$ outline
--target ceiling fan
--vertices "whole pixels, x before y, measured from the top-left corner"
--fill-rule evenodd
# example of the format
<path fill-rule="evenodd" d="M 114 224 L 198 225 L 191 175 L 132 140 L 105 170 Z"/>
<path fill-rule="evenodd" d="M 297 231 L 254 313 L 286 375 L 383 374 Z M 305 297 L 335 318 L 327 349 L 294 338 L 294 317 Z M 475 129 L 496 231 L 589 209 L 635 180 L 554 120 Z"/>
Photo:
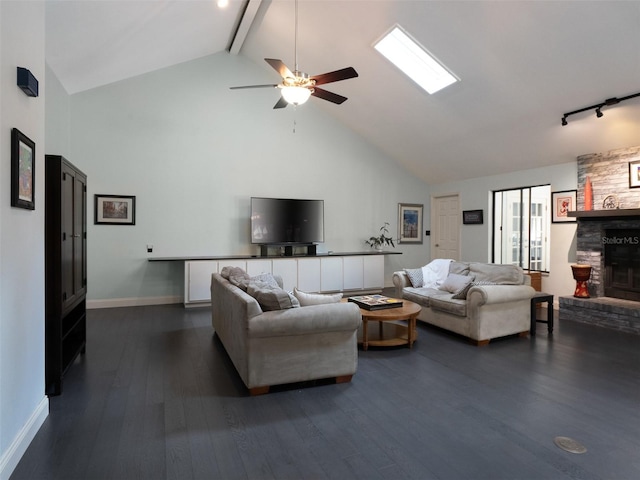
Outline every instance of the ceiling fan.
<path fill-rule="evenodd" d="M 298 1 L 295 0 L 295 33 L 294 46 L 295 68 L 292 72 L 280 59 L 265 58 L 266 62 L 278 72 L 282 78 L 282 82 L 278 84 L 253 85 L 230 87 L 232 89 L 271 88 L 280 88 L 282 96 L 273 108 L 277 109 L 285 107 L 289 104 L 298 105 L 305 103 L 311 95 L 336 104 L 342 104 L 348 98 L 317 87 L 321 85 L 357 77 L 358 73 L 353 67 L 349 67 L 327 73 L 311 76 L 299 70 L 298 66 L 297 49 L 298 23 Z"/>

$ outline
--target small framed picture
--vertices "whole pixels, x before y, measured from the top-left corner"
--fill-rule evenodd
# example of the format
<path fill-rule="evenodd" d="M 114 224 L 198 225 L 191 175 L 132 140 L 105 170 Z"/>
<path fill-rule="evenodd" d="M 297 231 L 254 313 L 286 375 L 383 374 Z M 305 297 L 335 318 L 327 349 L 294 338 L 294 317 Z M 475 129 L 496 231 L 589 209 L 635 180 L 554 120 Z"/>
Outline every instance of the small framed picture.
<path fill-rule="evenodd" d="M 409 204 L 399 203 L 398 220 L 398 242 L 404 244 L 423 244 L 423 239 L 422 233 L 423 225 L 423 205 L 419 204 Z"/>
<path fill-rule="evenodd" d="M 566 191 L 551 192 L 552 221 L 553 223 L 576 222 L 577 218 L 568 216 L 568 212 L 577 210 L 577 190 L 570 190 Z"/>
<path fill-rule="evenodd" d="M 640 160 L 636 160 L 629 163 L 629 188 L 636 188 L 640 187 Z"/>
<path fill-rule="evenodd" d="M 468 210 L 463 212 L 463 224 L 483 224 L 483 210 Z"/>
<path fill-rule="evenodd" d="M 17 129 L 13 127 L 12 131 L 11 150 L 11 206 L 31 210 L 35 210 L 35 143 Z"/>
<path fill-rule="evenodd" d="M 127 225 L 135 225 L 135 208 L 136 196 L 113 195 L 95 194 L 95 209 L 94 224 Z"/>

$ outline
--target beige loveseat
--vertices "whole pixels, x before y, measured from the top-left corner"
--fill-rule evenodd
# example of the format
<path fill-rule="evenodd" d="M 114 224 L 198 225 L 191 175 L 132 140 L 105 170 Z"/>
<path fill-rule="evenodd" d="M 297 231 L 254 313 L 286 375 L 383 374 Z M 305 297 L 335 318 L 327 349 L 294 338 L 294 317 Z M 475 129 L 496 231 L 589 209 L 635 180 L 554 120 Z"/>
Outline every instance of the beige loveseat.
<path fill-rule="evenodd" d="M 335 377 L 337 383 L 349 382 L 356 371 L 358 358 L 357 341 L 357 332 L 361 322 L 360 309 L 354 304 L 340 302 L 299 307 L 289 304 L 286 292 L 275 287 L 273 293 L 267 289 L 254 289 L 250 284 L 248 289 L 255 297 L 243 290 L 245 285 L 236 286 L 218 273 L 213 273 L 211 284 L 211 297 L 212 325 L 219 338 L 251 395 L 268 393 L 270 386 Z M 266 306 L 273 299 L 274 292 L 280 296 L 275 302 L 280 304 L 280 310 L 264 311 L 256 297 Z M 283 282 L 279 277 L 275 278 L 281 288 Z M 268 308 L 274 308 L 272 303 Z"/>
<path fill-rule="evenodd" d="M 531 279 L 518 266 L 480 263 L 447 261 L 446 274 L 438 278 L 431 273 L 429 284 L 421 286 L 413 286 L 410 276 L 419 285 L 420 279 L 429 275 L 427 265 L 421 269 L 410 269 L 394 272 L 393 281 L 397 296 L 420 304 L 422 308 L 417 319 L 467 337 L 477 345 L 484 345 L 494 338 L 515 334 L 526 335 L 530 328 L 530 303 L 535 291 L 530 285 Z M 441 272 L 445 264 L 439 263 Z"/>

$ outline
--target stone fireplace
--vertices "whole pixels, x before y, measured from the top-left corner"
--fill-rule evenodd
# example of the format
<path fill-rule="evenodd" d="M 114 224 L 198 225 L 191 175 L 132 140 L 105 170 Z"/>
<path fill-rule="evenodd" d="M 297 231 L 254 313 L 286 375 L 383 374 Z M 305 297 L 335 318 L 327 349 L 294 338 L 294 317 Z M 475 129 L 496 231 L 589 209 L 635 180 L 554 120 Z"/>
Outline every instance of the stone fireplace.
<path fill-rule="evenodd" d="M 577 240 L 577 263 L 590 265 L 592 269 L 589 285 L 589 294 L 594 297 L 610 297 L 640 301 L 640 210 L 615 211 L 593 211 L 591 216 L 579 216 L 587 212 L 576 212 L 578 217 Z M 631 216 L 621 216 L 627 212 Z"/>
<path fill-rule="evenodd" d="M 560 319 L 568 319 L 633 333 L 640 335 L 640 190 L 629 187 L 629 161 L 640 160 L 640 147 L 612 151 L 604 154 L 595 154 L 578 157 L 578 181 L 577 210 L 569 214 L 577 219 L 576 244 L 576 263 L 591 265 L 591 275 L 588 285 L 590 298 L 560 297 Z M 585 210 L 584 187 L 588 176 L 593 186 L 593 210 Z"/>

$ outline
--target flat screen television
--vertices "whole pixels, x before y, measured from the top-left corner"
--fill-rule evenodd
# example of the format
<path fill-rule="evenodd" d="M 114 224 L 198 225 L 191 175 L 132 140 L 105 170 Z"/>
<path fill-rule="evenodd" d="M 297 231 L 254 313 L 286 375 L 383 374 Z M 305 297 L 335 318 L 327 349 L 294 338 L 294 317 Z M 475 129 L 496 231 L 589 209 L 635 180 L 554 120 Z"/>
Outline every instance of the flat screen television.
<path fill-rule="evenodd" d="M 312 244 L 318 242 L 324 242 L 324 200 L 291 199 L 251 197 L 251 243 L 263 245 L 279 245 Z"/>

